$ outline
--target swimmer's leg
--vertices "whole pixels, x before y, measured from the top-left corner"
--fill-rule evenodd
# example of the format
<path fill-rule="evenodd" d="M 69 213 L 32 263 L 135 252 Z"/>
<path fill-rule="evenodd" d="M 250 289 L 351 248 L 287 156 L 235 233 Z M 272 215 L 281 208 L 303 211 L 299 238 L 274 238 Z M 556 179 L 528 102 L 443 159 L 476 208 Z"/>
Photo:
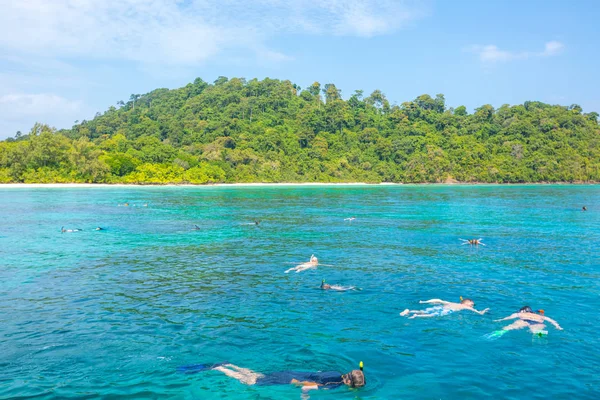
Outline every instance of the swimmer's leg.
<path fill-rule="evenodd" d="M 505 334 L 512 330 L 517 330 L 522 329 L 529 326 L 525 321 L 519 320 L 511 324 L 502 328 L 502 329 L 493 332 L 483 336 L 487 339 L 493 340 L 499 338 Z"/>
<path fill-rule="evenodd" d="M 406 316 L 411 313 L 414 314 L 422 314 L 425 312 L 421 310 L 412 310 L 406 309 L 400 313 L 400 316 Z"/>
<path fill-rule="evenodd" d="M 532 324 L 534 325 L 529 325 L 529 329 L 531 333 L 536 334 L 547 332 L 545 329 L 546 328 L 545 324 Z"/>
<path fill-rule="evenodd" d="M 231 364 L 227 364 L 225 365 L 217 367 L 213 369 L 223 373 L 227 376 L 235 379 L 246 385 L 252 385 L 256 383 L 257 379 L 263 376 L 262 374 L 254 372 L 250 370 L 241 368 Z M 237 371 L 232 370 L 237 368 Z"/>
<path fill-rule="evenodd" d="M 529 326 L 530 325 L 526 322 L 521 320 L 518 320 L 511 324 L 502 328 L 504 330 L 508 331 L 513 330 L 517 330 L 522 329 Z"/>
<path fill-rule="evenodd" d="M 408 319 L 421 318 L 429 318 L 439 316 L 435 314 L 421 313 L 415 313 Z"/>

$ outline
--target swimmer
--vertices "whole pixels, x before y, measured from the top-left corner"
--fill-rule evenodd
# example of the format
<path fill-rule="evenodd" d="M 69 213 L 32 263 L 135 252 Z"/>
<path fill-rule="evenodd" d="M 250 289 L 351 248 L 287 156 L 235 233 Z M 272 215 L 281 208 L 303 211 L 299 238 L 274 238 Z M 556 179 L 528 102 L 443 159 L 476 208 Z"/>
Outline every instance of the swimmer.
<path fill-rule="evenodd" d="M 78 228 L 76 229 L 66 229 L 63 227 L 65 226 L 61 227 L 61 233 L 69 233 L 82 231 L 83 230 Z"/>
<path fill-rule="evenodd" d="M 101 227 L 99 227 L 95 228 L 96 231 L 100 231 L 105 230 L 105 229 Z"/>
<path fill-rule="evenodd" d="M 259 226 L 257 225 L 259 225 L 261 221 L 260 220 L 256 220 L 254 221 L 255 225 Z"/>
<path fill-rule="evenodd" d="M 198 225 L 194 224 L 194 228 L 193 226 L 192 230 L 200 230 L 201 229 Z"/>
<path fill-rule="evenodd" d="M 317 257 L 316 258 L 313 253 L 313 255 L 311 255 L 310 261 L 305 263 L 300 264 L 285 271 L 285 273 L 290 273 L 288 272 L 295 271 L 296 273 L 309 269 L 314 269 L 319 265 Z"/>
<path fill-rule="evenodd" d="M 343 291 L 354 290 L 357 288 L 353 286 L 328 285 L 325 281 L 325 279 L 323 279 L 321 284 L 320 287 L 322 290 L 326 290 Z"/>
<path fill-rule="evenodd" d="M 355 220 L 357 218 L 353 217 L 348 217 L 350 218 L 345 218 L 344 221 L 347 221 L 351 222 Z"/>
<path fill-rule="evenodd" d="M 557 330 L 563 330 L 563 328 L 554 320 L 544 315 L 544 310 L 537 310 L 537 313 L 532 310 L 530 306 L 524 306 L 516 313 L 504 318 L 494 321 L 497 322 L 514 319 L 519 319 L 511 324 L 504 327 L 500 330 L 487 335 L 488 338 L 499 337 L 511 330 L 519 330 L 527 327 L 531 333 L 540 335 L 547 334 L 546 328 L 545 321 L 550 322 Z"/>
<path fill-rule="evenodd" d="M 471 239 L 467 240 L 463 239 L 458 239 L 462 241 L 463 241 L 463 245 L 467 244 L 472 245 L 480 245 L 485 246 L 485 244 L 481 242 L 482 240 L 482 238 L 478 238 L 480 239 Z"/>
<path fill-rule="evenodd" d="M 587 207 L 585 206 L 583 206 L 582 209 L 582 211 L 587 211 Z"/>
<path fill-rule="evenodd" d="M 425 301 L 420 301 L 421 304 L 438 304 L 437 306 L 431 307 L 424 310 L 412 310 L 406 309 L 399 314 L 402 316 L 408 316 L 409 314 L 413 314 L 409 319 L 420 318 L 427 318 L 432 317 L 445 316 L 457 311 L 468 310 L 483 315 L 490 309 L 487 308 L 481 311 L 474 309 L 475 303 L 470 299 L 460 297 L 461 302 L 457 303 L 449 302 L 438 299 L 433 299 Z"/>
<path fill-rule="evenodd" d="M 276 385 L 284 385 L 291 384 L 302 387 L 303 391 L 323 389 L 332 389 L 345 385 L 354 388 L 363 387 L 366 383 L 365 377 L 363 371 L 363 363 L 360 361 L 360 370 L 353 370 L 346 374 L 342 374 L 336 371 L 314 372 L 292 371 L 283 371 L 264 374 L 260 373 L 228 363 L 223 363 L 208 365 L 203 364 L 179 367 L 178 371 L 183 373 L 190 374 L 208 370 L 213 370 L 218 371 L 247 385 L 267 386 Z"/>

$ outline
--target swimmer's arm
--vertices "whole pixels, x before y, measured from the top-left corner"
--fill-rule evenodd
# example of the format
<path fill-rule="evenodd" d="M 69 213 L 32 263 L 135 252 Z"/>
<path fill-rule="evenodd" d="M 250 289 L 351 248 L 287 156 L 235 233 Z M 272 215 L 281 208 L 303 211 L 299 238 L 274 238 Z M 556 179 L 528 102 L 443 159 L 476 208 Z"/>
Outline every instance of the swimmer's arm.
<path fill-rule="evenodd" d="M 555 326 L 557 330 L 563 330 L 563 328 L 554 320 L 548 317 L 544 317 L 544 320 L 549 322 Z"/>
<path fill-rule="evenodd" d="M 469 307 L 467 308 L 466 309 L 474 312 L 480 314 L 478 315 L 483 315 L 490 310 L 488 309 L 490 308 L 487 308 L 481 311 L 479 311 L 473 308 Z"/>
<path fill-rule="evenodd" d="M 307 390 L 318 389 L 318 384 L 314 382 L 306 381 L 299 381 L 295 379 L 292 379 L 291 383 L 297 386 L 302 386 L 302 390 Z"/>
<path fill-rule="evenodd" d="M 518 314 L 516 313 L 514 314 L 513 314 L 507 317 L 500 319 L 494 321 L 497 322 L 513 319 L 518 318 Z"/>
<path fill-rule="evenodd" d="M 440 299 L 432 299 L 424 301 L 419 301 L 420 304 L 448 304 L 451 302 L 444 301 Z"/>

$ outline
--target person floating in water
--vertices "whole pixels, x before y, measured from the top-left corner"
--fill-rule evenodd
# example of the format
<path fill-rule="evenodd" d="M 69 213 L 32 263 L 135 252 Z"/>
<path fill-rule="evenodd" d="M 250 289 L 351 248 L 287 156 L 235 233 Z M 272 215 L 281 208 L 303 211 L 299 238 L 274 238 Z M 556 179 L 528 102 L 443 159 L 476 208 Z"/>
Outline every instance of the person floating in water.
<path fill-rule="evenodd" d="M 480 239 L 471 239 L 467 240 L 463 239 L 458 239 L 462 241 L 463 241 L 463 245 L 469 244 L 470 245 L 476 245 L 474 246 L 480 245 L 485 246 L 484 242 L 483 244 L 482 242 L 482 238 L 478 238 Z"/>
<path fill-rule="evenodd" d="M 350 218 L 345 218 L 344 221 L 347 221 L 351 222 L 355 220 L 357 218 L 353 217 L 348 217 Z"/>
<path fill-rule="evenodd" d="M 346 385 L 350 387 L 356 388 L 364 386 L 366 382 L 363 370 L 363 364 L 361 360 L 359 370 L 353 370 L 346 374 L 335 371 L 316 372 L 286 371 L 274 372 L 266 374 L 259 373 L 246 368 L 242 368 L 229 363 L 223 363 L 210 365 L 202 364 L 179 367 L 177 371 L 187 374 L 191 374 L 209 370 L 213 370 L 221 372 L 227 376 L 236 379 L 242 383 L 248 385 L 264 386 L 294 384 L 292 385 L 301 386 L 304 391 L 315 389 L 331 389 Z"/>
<path fill-rule="evenodd" d="M 583 206 L 582 209 L 582 211 L 587 211 L 587 207 L 585 206 Z"/>
<path fill-rule="evenodd" d="M 201 230 L 201 229 L 198 225 L 194 224 L 194 228 L 193 226 L 192 230 Z"/>
<path fill-rule="evenodd" d="M 489 311 L 489 307 L 481 311 L 474 309 L 475 303 L 470 299 L 460 297 L 461 303 L 456 303 L 445 301 L 438 299 L 433 299 L 425 301 L 420 301 L 421 304 L 437 304 L 436 306 L 428 308 L 424 310 L 412 310 L 406 309 L 399 314 L 402 316 L 407 316 L 412 313 L 411 319 L 418 318 L 424 318 L 444 316 L 448 315 L 452 313 L 464 310 L 468 310 L 482 315 Z"/>
<path fill-rule="evenodd" d="M 254 221 L 255 225 L 259 226 L 257 225 L 259 225 L 261 221 L 260 220 L 256 220 Z"/>
<path fill-rule="evenodd" d="M 61 233 L 69 233 L 82 231 L 83 230 L 78 228 L 74 229 L 66 229 L 63 227 L 65 226 L 61 227 Z"/>
<path fill-rule="evenodd" d="M 320 284 L 320 289 L 325 290 L 344 291 L 352 290 L 357 289 L 353 286 L 349 286 L 331 285 L 326 283 L 324 278 Z"/>
<path fill-rule="evenodd" d="M 95 228 L 96 231 L 100 231 L 105 230 L 105 229 L 101 227 L 99 227 Z"/>
<path fill-rule="evenodd" d="M 500 330 L 493 332 L 486 337 L 491 338 L 499 337 L 512 330 L 518 330 L 528 328 L 531 333 L 540 335 L 547 334 L 545 322 L 549 322 L 559 330 L 564 330 L 555 320 L 545 316 L 544 310 L 538 310 L 537 313 L 532 310 L 530 306 L 524 306 L 516 313 L 514 313 L 507 317 L 494 321 L 497 322 L 514 319 L 518 319 L 518 320 L 504 327 Z"/>
<path fill-rule="evenodd" d="M 290 273 L 288 272 L 295 271 L 296 273 L 309 269 L 315 269 L 318 265 L 318 259 L 314 255 L 311 255 L 310 261 L 305 263 L 300 264 L 285 271 L 285 273 Z"/>

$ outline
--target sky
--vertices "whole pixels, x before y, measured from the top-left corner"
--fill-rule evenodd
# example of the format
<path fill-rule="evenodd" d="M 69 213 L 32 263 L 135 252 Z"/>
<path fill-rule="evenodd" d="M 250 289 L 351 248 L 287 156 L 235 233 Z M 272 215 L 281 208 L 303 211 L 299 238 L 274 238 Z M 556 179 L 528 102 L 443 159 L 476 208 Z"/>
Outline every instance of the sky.
<path fill-rule="evenodd" d="M 400 104 L 423 94 L 445 94 L 447 106 L 465 105 L 470 111 L 484 104 L 517 104 L 532 100 L 564 105 L 580 104 L 585 112 L 600 111 L 600 82 L 597 71 L 600 60 L 600 1 L 511 0 L 203 0 L 0 0 L 0 139 L 29 131 L 35 122 L 46 123 L 57 128 L 69 128 L 77 121 L 89 119 L 121 100 L 127 101 L 132 93 L 143 94 L 155 89 L 181 87 L 199 77 L 211 83 L 219 76 L 288 79 L 304 88 L 315 82 L 336 84 L 346 99 L 358 88 L 368 94 L 377 89 L 383 90 L 391 104 Z"/>

